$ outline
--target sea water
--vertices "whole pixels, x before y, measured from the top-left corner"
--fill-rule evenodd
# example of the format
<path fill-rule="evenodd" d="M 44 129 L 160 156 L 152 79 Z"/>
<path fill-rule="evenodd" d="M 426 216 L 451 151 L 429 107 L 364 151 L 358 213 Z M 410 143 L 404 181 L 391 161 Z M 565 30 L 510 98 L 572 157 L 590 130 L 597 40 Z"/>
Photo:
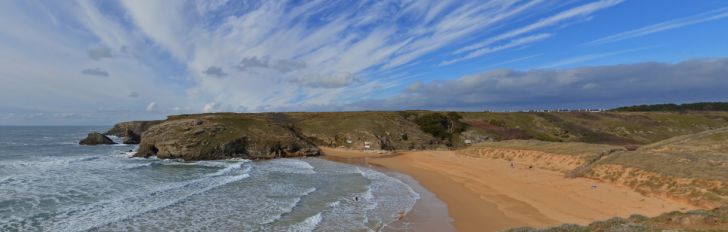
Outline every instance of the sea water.
<path fill-rule="evenodd" d="M 107 131 L 110 127 L 0 127 L 0 231 L 378 231 L 410 210 L 419 196 L 407 185 L 396 179 L 371 169 L 317 158 L 301 158 L 262 160 L 233 159 L 229 160 L 186 162 L 182 160 L 131 158 L 138 145 L 114 145 L 82 146 L 77 143 L 91 132 Z M 116 143 L 121 143 L 121 138 L 111 137 Z"/>

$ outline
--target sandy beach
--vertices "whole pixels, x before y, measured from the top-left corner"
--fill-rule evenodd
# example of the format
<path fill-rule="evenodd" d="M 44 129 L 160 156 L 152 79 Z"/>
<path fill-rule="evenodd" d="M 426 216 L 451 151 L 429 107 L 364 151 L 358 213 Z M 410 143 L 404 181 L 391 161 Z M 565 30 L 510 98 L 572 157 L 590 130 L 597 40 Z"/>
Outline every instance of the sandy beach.
<path fill-rule="evenodd" d="M 507 160 L 475 157 L 460 154 L 455 151 L 425 151 L 403 152 L 396 155 L 388 154 L 376 154 L 336 149 L 322 149 L 326 156 L 349 158 L 359 158 L 370 165 L 380 165 L 410 176 L 439 199 L 447 204 L 448 215 L 455 220 L 450 223 L 459 231 L 494 231 L 522 226 L 539 227 L 547 227 L 567 223 L 586 225 L 596 220 L 602 220 L 614 217 L 628 217 L 632 214 L 655 216 L 661 213 L 677 210 L 686 210 L 695 208 L 685 203 L 656 197 L 646 197 L 626 187 L 607 184 L 596 180 L 581 178 L 572 179 L 564 178 L 564 173 L 541 169 L 529 170 L 525 164 L 515 164 L 513 168 Z"/>

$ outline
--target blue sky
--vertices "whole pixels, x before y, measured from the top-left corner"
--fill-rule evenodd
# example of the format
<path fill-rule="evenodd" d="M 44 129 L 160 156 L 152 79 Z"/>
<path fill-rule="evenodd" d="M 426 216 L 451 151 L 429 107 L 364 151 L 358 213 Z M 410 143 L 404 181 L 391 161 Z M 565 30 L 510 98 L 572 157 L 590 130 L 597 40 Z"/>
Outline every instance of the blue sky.
<path fill-rule="evenodd" d="M 326 111 L 427 109 L 467 111 L 572 108 L 611 108 L 625 105 L 709 101 L 728 101 L 728 42 L 728 1 L 649 0 L 610 0 L 396 1 L 224 1 L 47 1 L 0 1 L 0 125 L 107 125 L 122 121 L 160 119 L 173 114 L 211 112 Z"/>

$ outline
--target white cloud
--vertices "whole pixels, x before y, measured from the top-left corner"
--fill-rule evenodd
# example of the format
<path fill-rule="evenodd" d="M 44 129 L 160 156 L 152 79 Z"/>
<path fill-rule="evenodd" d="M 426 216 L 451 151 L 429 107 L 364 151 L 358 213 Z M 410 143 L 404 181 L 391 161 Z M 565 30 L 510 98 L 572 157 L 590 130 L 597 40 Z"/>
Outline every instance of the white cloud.
<path fill-rule="evenodd" d="M 146 111 L 153 111 L 157 110 L 157 104 L 155 102 L 152 102 L 146 107 Z"/>
<path fill-rule="evenodd" d="M 382 99 L 372 99 L 348 103 L 311 104 L 303 105 L 286 105 L 267 108 L 276 111 L 330 111 L 426 109 L 439 110 L 481 110 L 485 109 L 508 110 L 521 110 L 525 107 L 532 107 L 536 109 L 571 108 L 610 108 L 639 103 L 689 102 L 710 101 L 726 101 L 724 86 L 728 86 L 728 79 L 724 78 L 728 70 L 728 57 L 718 59 L 695 59 L 673 64 L 651 62 L 626 65 L 583 67 L 559 70 L 547 69 L 534 69 L 526 71 L 518 71 L 511 69 L 497 69 L 471 75 L 466 75 L 454 80 L 438 80 L 428 83 L 416 94 L 404 94 Z M 415 89 L 420 85 L 414 82 Z"/>
<path fill-rule="evenodd" d="M 594 45 L 614 42 L 626 39 L 638 37 L 662 31 L 676 28 L 698 23 L 705 22 L 728 17 L 728 7 L 726 7 L 695 15 L 652 25 L 634 30 L 621 33 L 592 41 L 585 44 L 586 45 Z"/>
<path fill-rule="evenodd" d="M 471 45 L 456 51 L 455 54 L 477 49 L 487 46 L 495 42 L 514 37 L 542 28 L 555 25 L 569 19 L 586 16 L 596 11 L 610 7 L 625 1 L 623 0 L 599 0 L 601 1 L 594 2 L 577 7 L 572 8 L 550 17 L 544 18 L 534 23 L 490 38 L 482 42 Z"/>
<path fill-rule="evenodd" d="M 53 115 L 53 117 L 60 118 L 67 118 L 71 117 L 76 116 L 76 113 L 57 113 Z"/>
<path fill-rule="evenodd" d="M 629 49 L 613 52 L 605 53 L 593 54 L 576 57 L 563 60 L 554 62 L 555 63 L 544 66 L 541 68 L 551 68 L 558 67 L 571 64 L 578 63 L 590 60 L 616 55 L 620 54 L 648 49 L 654 48 L 660 46 L 649 46 L 647 47 L 643 47 L 639 48 Z"/>
<path fill-rule="evenodd" d="M 202 111 L 206 113 L 212 112 L 216 112 L 220 106 L 220 103 L 210 103 L 205 105 Z"/>
<path fill-rule="evenodd" d="M 519 58 L 499 63 L 490 65 L 483 68 L 487 68 L 501 65 L 506 64 L 507 64 L 515 62 L 532 58 L 537 57 L 543 54 L 537 54 L 539 55 L 535 55 Z"/>
<path fill-rule="evenodd" d="M 349 72 L 340 72 L 329 75 L 325 75 L 315 74 L 305 76 L 297 79 L 293 79 L 292 82 L 298 83 L 303 86 L 314 88 L 335 88 L 348 86 L 361 81 L 360 79 L 353 74 Z"/>
<path fill-rule="evenodd" d="M 583 84 L 582 89 L 586 90 L 591 89 L 593 89 L 599 87 L 599 85 L 594 83 L 589 83 L 584 85 Z"/>
<path fill-rule="evenodd" d="M 425 86 L 423 82 L 419 80 L 417 82 L 410 84 L 408 88 L 404 89 L 403 91 L 407 93 L 417 93 L 421 91 L 424 87 Z"/>
<path fill-rule="evenodd" d="M 513 40 L 509 43 L 504 45 L 493 47 L 483 48 L 476 51 L 470 53 L 464 57 L 456 59 L 449 61 L 444 61 L 438 65 L 441 66 L 448 65 L 460 61 L 470 59 L 501 50 L 535 42 L 552 36 L 552 34 L 544 33 L 541 34 L 525 37 Z"/>

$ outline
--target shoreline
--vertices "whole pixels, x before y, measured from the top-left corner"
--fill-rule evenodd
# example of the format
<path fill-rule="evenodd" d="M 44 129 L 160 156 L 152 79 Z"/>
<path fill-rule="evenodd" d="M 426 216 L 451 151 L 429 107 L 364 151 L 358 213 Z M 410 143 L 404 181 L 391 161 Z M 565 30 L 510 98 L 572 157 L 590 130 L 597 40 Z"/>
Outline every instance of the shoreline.
<path fill-rule="evenodd" d="M 366 153 L 361 151 L 340 149 L 336 148 L 321 148 L 323 156 L 317 157 L 331 161 L 344 163 L 372 169 L 399 180 L 411 187 L 420 197 L 415 203 L 411 210 L 399 219 L 386 225 L 381 231 L 385 232 L 390 231 L 413 231 L 436 232 L 453 232 L 457 230 L 450 223 L 454 220 L 448 216 L 448 208 L 447 204 L 437 198 L 435 194 L 431 192 L 424 187 L 415 179 L 394 169 L 389 168 L 376 164 L 370 164 L 368 161 L 372 159 L 384 159 L 397 156 L 400 154 L 388 154 Z"/>
<path fill-rule="evenodd" d="M 399 152 L 395 155 L 389 154 L 375 154 L 339 149 L 323 148 L 322 152 L 327 156 L 339 157 L 333 159 L 362 159 L 367 164 L 384 167 L 412 177 L 416 181 L 428 191 L 435 194 L 437 199 L 447 204 L 448 216 L 455 220 L 450 223 L 459 231 L 494 231 L 525 226 L 534 227 L 548 227 L 568 223 L 586 225 L 594 221 L 617 217 L 627 218 L 632 214 L 655 216 L 668 211 L 695 209 L 696 207 L 677 201 L 649 196 L 644 196 L 626 187 L 603 183 L 597 180 L 582 178 L 570 179 L 564 178 L 562 172 L 540 169 L 528 170 L 518 165 L 512 169 L 509 161 L 489 158 L 478 158 L 460 154 L 455 151 L 419 151 Z M 409 214 L 413 214 L 418 208 L 414 207 Z M 419 223 L 416 219 L 411 223 Z"/>

